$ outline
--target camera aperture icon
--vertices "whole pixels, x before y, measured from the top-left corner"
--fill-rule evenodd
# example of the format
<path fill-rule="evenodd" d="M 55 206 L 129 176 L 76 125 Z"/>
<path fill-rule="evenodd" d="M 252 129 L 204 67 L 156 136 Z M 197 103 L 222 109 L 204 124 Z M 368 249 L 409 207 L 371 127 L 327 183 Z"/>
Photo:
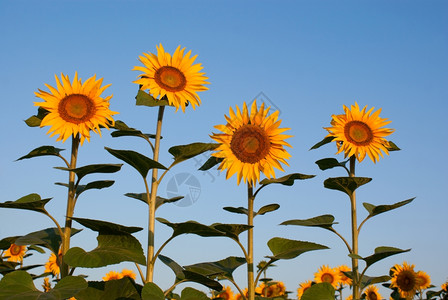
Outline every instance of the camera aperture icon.
<path fill-rule="evenodd" d="M 199 199 L 201 192 L 201 186 L 199 181 L 196 177 L 189 173 L 179 173 L 175 175 L 168 181 L 166 191 L 168 198 L 182 196 L 185 197 L 174 203 L 178 206 L 182 207 L 186 207 L 192 205 Z"/>

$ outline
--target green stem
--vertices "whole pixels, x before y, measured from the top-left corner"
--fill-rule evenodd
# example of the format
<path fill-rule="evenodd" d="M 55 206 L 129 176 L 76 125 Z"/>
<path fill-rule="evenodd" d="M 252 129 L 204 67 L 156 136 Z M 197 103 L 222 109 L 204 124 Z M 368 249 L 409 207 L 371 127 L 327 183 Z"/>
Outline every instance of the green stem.
<path fill-rule="evenodd" d="M 155 264 L 154 255 L 154 248 L 155 218 L 156 200 L 158 185 L 158 169 L 154 168 L 152 171 L 152 175 L 151 190 L 149 202 L 149 209 L 148 242 L 147 261 L 146 282 L 153 282 L 154 264 Z M 153 160 L 158 162 L 159 158 L 161 136 L 163 116 L 164 112 L 164 105 L 159 107 L 158 115 L 156 132 L 156 136 L 154 146 Z"/>
<path fill-rule="evenodd" d="M 75 194 L 76 190 L 75 181 L 75 172 L 69 170 L 69 182 L 67 204 L 65 226 L 64 230 L 64 234 L 65 235 L 61 236 L 62 242 L 61 253 L 62 251 L 62 260 L 60 263 L 61 278 L 66 277 L 69 273 L 69 266 L 63 261 L 63 257 L 70 247 L 70 239 L 71 235 L 72 221 L 71 217 L 73 217 L 75 204 Z M 77 136 L 72 137 L 72 143 L 71 156 L 69 168 L 71 169 L 75 169 L 76 165 L 80 140 L 79 134 L 75 135 Z M 55 253 L 55 254 L 59 261 L 59 253 Z"/>
<path fill-rule="evenodd" d="M 354 190 L 350 196 L 351 208 L 352 242 L 352 254 L 358 255 L 358 236 L 359 234 L 357 220 L 356 195 Z M 360 280 L 358 266 L 358 258 L 352 258 L 352 269 L 353 279 L 352 277 L 353 285 L 353 299 L 360 299 Z M 350 160 L 350 172 L 349 177 L 355 177 L 355 169 L 356 157 L 351 155 Z"/>
<path fill-rule="evenodd" d="M 251 183 L 248 183 L 248 225 L 252 227 L 248 231 L 247 259 L 248 293 L 248 300 L 254 300 L 255 296 L 254 268 L 253 261 L 253 219 L 254 217 L 253 212 L 254 200 L 253 187 Z"/>

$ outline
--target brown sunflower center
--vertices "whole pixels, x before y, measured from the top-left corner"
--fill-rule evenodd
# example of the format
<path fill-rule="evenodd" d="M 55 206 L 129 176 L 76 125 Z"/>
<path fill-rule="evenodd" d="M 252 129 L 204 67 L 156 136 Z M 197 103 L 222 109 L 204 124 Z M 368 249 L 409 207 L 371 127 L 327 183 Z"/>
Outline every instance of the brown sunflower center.
<path fill-rule="evenodd" d="M 401 271 L 397 276 L 396 283 L 399 289 L 403 291 L 408 292 L 413 290 L 416 284 L 416 278 L 412 271 Z"/>
<path fill-rule="evenodd" d="M 322 275 L 321 278 L 322 282 L 333 283 L 334 280 L 334 276 L 332 274 L 326 273 Z"/>
<path fill-rule="evenodd" d="M 93 100 L 85 95 L 79 94 L 71 94 L 62 99 L 59 103 L 58 107 L 58 111 L 62 119 L 66 121 L 71 123 L 78 124 L 85 122 L 91 119 L 91 117 L 95 115 L 96 111 L 96 107 Z"/>
<path fill-rule="evenodd" d="M 168 66 L 164 66 L 156 70 L 154 77 L 154 79 L 159 86 L 168 91 L 173 92 L 178 92 L 184 90 L 187 82 L 186 78 L 183 72 L 178 69 L 174 67 Z"/>
<path fill-rule="evenodd" d="M 377 294 L 374 292 L 372 291 L 368 293 L 367 297 L 369 297 L 366 299 L 373 300 L 378 300 Z"/>
<path fill-rule="evenodd" d="M 236 130 L 233 134 L 231 142 L 230 147 L 233 153 L 241 162 L 253 164 L 258 162 L 264 158 L 269 153 L 270 145 L 270 141 L 269 137 L 264 130 L 260 127 L 255 125 L 247 124 Z"/>
<path fill-rule="evenodd" d="M 10 251 L 11 255 L 17 256 L 18 255 L 21 253 L 21 248 L 22 250 L 21 246 L 15 245 L 15 244 L 10 247 Z"/>
<path fill-rule="evenodd" d="M 349 142 L 359 146 L 362 146 L 369 145 L 373 139 L 373 133 L 371 129 L 366 123 L 359 121 L 350 121 L 345 125 L 344 132 L 345 136 L 348 141 Z"/>

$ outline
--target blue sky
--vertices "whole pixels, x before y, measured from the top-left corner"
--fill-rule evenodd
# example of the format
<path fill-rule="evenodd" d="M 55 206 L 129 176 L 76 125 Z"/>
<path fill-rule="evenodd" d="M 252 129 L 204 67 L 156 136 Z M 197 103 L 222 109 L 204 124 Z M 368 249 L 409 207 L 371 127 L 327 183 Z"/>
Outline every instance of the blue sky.
<path fill-rule="evenodd" d="M 285 174 L 297 172 L 318 175 L 314 178 L 289 187 L 268 187 L 257 199 L 256 206 L 277 202 L 282 206 L 277 212 L 255 218 L 256 261 L 270 254 L 265 242 L 275 236 L 321 243 L 332 249 L 303 255 L 291 261 L 278 262 L 268 273 L 269 277 L 285 282 L 287 289 L 294 292 L 300 282 L 311 278 L 322 264 L 333 266 L 350 263 L 343 243 L 328 232 L 319 229 L 278 226 L 287 219 L 304 219 L 327 213 L 336 216 L 336 230 L 349 237 L 349 203 L 342 193 L 324 189 L 322 182 L 329 177 L 344 176 L 342 170 L 319 171 L 314 161 L 326 157 L 336 157 L 333 144 L 310 152 L 309 148 L 324 137 L 332 115 L 343 113 L 342 106 L 355 104 L 383 109 L 380 115 L 393 121 L 389 126 L 397 131 L 390 137 L 403 151 L 395 152 L 374 164 L 367 159 L 356 169 L 359 176 L 372 177 L 373 181 L 358 191 L 360 220 L 366 215 L 360 203 L 389 204 L 415 197 L 414 202 L 400 209 L 374 218 L 364 225 L 360 240 L 360 254 L 368 257 L 376 246 L 392 246 L 404 249 L 413 248 L 410 252 L 388 258 L 372 267 L 368 275 L 386 275 L 390 267 L 405 260 L 431 275 L 434 284 L 439 286 L 448 279 L 446 215 L 448 203 L 444 187 L 447 182 L 445 152 L 448 137 L 444 128 L 448 94 L 448 3 L 443 1 L 207 1 L 0 1 L 0 82 L 2 93 L 0 176 L 1 202 L 15 200 L 31 192 L 54 198 L 47 207 L 62 221 L 65 211 L 66 191 L 53 183 L 66 181 L 66 174 L 52 168 L 61 164 L 54 158 L 42 158 L 15 162 L 17 158 L 42 145 L 52 145 L 69 150 L 71 144 L 58 142 L 46 135 L 47 129 L 29 128 L 23 121 L 36 112 L 34 91 L 55 84 L 54 75 L 67 74 L 72 78 L 76 70 L 84 80 L 95 74 L 111 86 L 104 95 L 113 94 L 111 109 L 120 113 L 116 118 L 145 132 L 155 132 L 156 109 L 135 106 L 136 84 L 132 83 L 139 73 L 132 70 L 142 52 L 155 52 L 159 43 L 171 54 L 179 44 L 198 56 L 210 81 L 209 90 L 201 93 L 202 105 L 194 111 L 190 108 L 185 114 L 167 108 L 164 123 L 161 162 L 170 164 L 169 146 L 196 142 L 209 142 L 214 125 L 223 124 L 230 108 L 252 100 L 258 96 L 279 109 L 283 126 L 290 128 L 291 159 Z M 236 186 L 236 178 L 225 180 L 224 174 L 199 172 L 196 165 L 206 160 L 204 155 L 175 167 L 161 183 L 160 195 L 165 196 L 173 190 L 167 185 L 176 175 L 185 173 L 197 179 L 201 192 L 192 206 L 167 205 L 158 211 L 158 215 L 173 222 L 192 220 L 207 224 L 216 222 L 243 223 L 243 217 L 225 212 L 223 206 L 245 206 L 245 186 Z M 93 191 L 78 200 L 75 216 L 105 220 L 131 226 L 146 227 L 147 214 L 144 205 L 122 195 L 128 192 L 143 192 L 143 184 L 136 171 L 125 165 L 119 173 L 100 177 L 117 181 L 109 190 Z M 174 240 L 163 253 L 183 265 L 241 255 L 236 245 L 226 240 L 185 236 Z M 149 150 L 142 142 L 132 138 L 113 138 L 104 130 L 102 138 L 95 136 L 80 149 L 79 165 L 94 163 L 120 163 L 103 148 L 130 149 L 149 155 Z M 0 209 L 0 238 L 23 234 L 53 225 L 45 217 L 31 212 Z M 155 282 L 166 289 L 174 279 L 170 270 L 159 262 Z M 96 246 L 95 235 L 85 230 L 72 243 L 90 250 Z M 79 272 L 98 279 L 111 269 L 121 270 L 122 265 L 96 270 L 83 269 Z M 156 240 L 159 245 L 170 235 L 170 230 L 158 224 Z M 235 273 L 241 285 L 245 285 L 244 266 Z M 137 234 L 144 246 L 146 242 L 144 234 Z M 180 192 L 190 192 L 185 185 L 180 185 Z"/>

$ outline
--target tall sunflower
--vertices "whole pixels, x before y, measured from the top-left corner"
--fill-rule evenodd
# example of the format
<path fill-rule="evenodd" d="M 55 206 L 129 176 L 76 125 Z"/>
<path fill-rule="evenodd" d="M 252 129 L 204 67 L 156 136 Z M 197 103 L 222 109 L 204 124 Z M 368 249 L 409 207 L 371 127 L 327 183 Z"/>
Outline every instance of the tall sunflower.
<path fill-rule="evenodd" d="M 310 280 L 308 280 L 299 284 L 299 288 L 297 290 L 297 299 L 300 300 L 305 291 L 312 286 L 312 281 Z"/>
<path fill-rule="evenodd" d="M 392 273 L 391 284 L 390 288 L 397 288 L 400 295 L 400 297 L 407 299 L 411 299 L 415 294 L 419 286 L 419 282 L 417 274 L 414 270 L 414 265 L 410 265 L 405 261 L 402 266 L 397 264 L 391 269 Z"/>
<path fill-rule="evenodd" d="M 12 243 L 8 249 L 4 251 L 3 255 L 4 257 L 8 257 L 7 260 L 10 261 L 17 262 L 21 262 L 23 261 L 23 257 L 25 254 L 27 250 L 27 246 L 22 246 Z"/>
<path fill-rule="evenodd" d="M 330 268 L 329 266 L 325 265 L 324 264 L 314 275 L 314 280 L 316 283 L 320 283 L 325 282 L 329 283 L 336 289 L 340 281 L 339 271 L 338 270 L 334 268 Z"/>
<path fill-rule="evenodd" d="M 383 157 L 383 153 L 389 154 L 388 148 L 389 142 L 384 138 L 395 131 L 392 129 L 382 127 L 392 122 L 379 117 L 381 109 L 373 112 L 373 107 L 367 111 L 367 105 L 361 110 L 356 102 L 350 109 L 344 105 L 345 114 L 337 115 L 332 115 L 331 127 L 324 128 L 329 132 L 328 137 L 334 137 L 333 141 L 337 142 L 338 148 L 337 154 L 343 152 L 346 158 L 355 155 L 359 162 L 363 160 L 367 154 L 373 162 L 379 161 L 379 156 Z"/>
<path fill-rule="evenodd" d="M 366 294 L 365 299 L 368 300 L 378 300 L 382 299 L 381 293 L 380 295 L 377 287 L 373 285 L 369 285 L 364 292 L 365 296 Z"/>
<path fill-rule="evenodd" d="M 199 106 L 201 102 L 197 92 L 209 89 L 203 85 L 209 83 L 205 80 L 209 79 L 203 75 L 206 74 L 199 72 L 204 68 L 199 64 L 193 64 L 197 56 L 190 57 L 191 51 L 184 55 L 185 48 L 178 47 L 172 56 L 164 50 L 161 44 L 157 48 L 157 55 L 150 53 L 143 53 L 143 56 L 139 56 L 139 60 L 145 66 L 135 66 L 133 69 L 144 73 L 138 76 L 141 78 L 133 82 L 141 85 L 141 90 L 149 89 L 149 93 L 156 99 L 160 99 L 166 96 L 169 104 L 175 106 L 177 112 L 180 106 L 184 113 L 186 105 L 190 102 L 194 110 L 196 105 Z"/>
<path fill-rule="evenodd" d="M 101 135 L 100 128 L 102 126 L 107 128 L 115 123 L 112 116 L 118 113 L 109 110 L 110 100 L 113 95 L 104 98 L 100 95 L 111 85 L 101 86 L 103 79 L 96 79 L 96 75 L 87 79 L 83 84 L 76 71 L 72 84 L 70 81 L 68 75 L 61 74 L 61 80 L 55 75 L 57 89 L 45 83 L 50 92 L 46 92 L 39 89 L 39 92 L 35 92 L 36 96 L 46 101 L 44 102 L 34 102 L 35 106 L 39 106 L 49 112 L 43 119 L 40 126 L 51 126 L 48 132 L 53 136 L 59 134 L 57 141 L 62 140 L 64 143 L 68 137 L 79 134 L 81 145 L 85 139 L 90 142 L 90 132 L 91 130 Z"/>
<path fill-rule="evenodd" d="M 225 116 L 227 124 L 214 126 L 223 133 L 215 133 L 210 137 L 220 144 L 212 155 L 223 159 L 219 167 L 220 170 L 227 169 L 226 177 L 227 179 L 237 173 L 237 177 L 238 185 L 243 180 L 253 185 L 260 180 L 260 171 L 266 176 L 270 178 L 275 177 L 274 168 L 284 171 L 280 163 L 289 164 L 285 161 L 291 156 L 284 148 L 284 146 L 292 147 L 284 140 L 292 136 L 282 133 L 290 128 L 279 128 L 281 122 L 278 118 L 279 111 L 277 111 L 268 116 L 269 108 L 264 108 L 264 103 L 258 108 L 255 100 L 253 101 L 250 113 L 245 102 L 241 111 L 237 105 L 236 110 L 236 114 L 231 107 L 229 113 L 229 117 Z"/>

